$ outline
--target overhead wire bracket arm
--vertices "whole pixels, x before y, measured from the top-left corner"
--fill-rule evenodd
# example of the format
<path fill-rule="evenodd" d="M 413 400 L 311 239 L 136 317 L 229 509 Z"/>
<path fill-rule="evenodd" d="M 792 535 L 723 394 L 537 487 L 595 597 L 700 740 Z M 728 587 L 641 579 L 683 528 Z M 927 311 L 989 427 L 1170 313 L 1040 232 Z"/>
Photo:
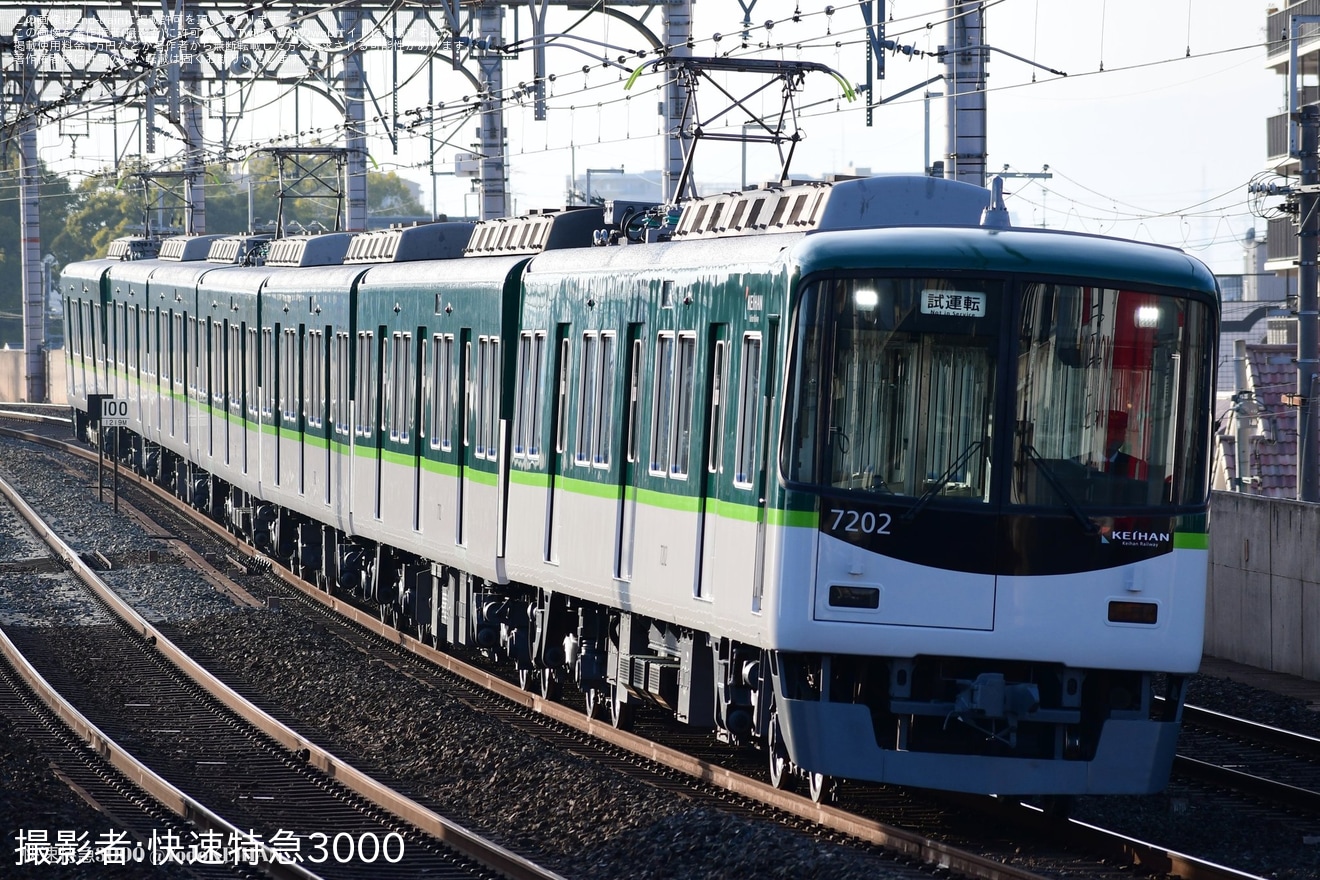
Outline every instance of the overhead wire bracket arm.
<path fill-rule="evenodd" d="M 1067 77 L 1067 73 L 993 46 L 982 44 L 978 45 L 953 48 L 946 48 L 929 54 L 942 58 L 951 54 L 958 54 L 976 51 L 990 51 L 997 52 L 1024 63 L 1062 77 Z"/>

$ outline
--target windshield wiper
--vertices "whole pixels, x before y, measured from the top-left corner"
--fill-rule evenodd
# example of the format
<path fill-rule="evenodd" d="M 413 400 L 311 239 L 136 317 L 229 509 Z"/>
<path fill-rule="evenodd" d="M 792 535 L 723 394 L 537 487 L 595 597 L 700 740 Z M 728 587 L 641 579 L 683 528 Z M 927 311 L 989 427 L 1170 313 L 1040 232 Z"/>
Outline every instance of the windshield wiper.
<path fill-rule="evenodd" d="M 981 438 L 973 441 L 966 447 L 944 473 L 936 480 L 930 486 L 917 500 L 913 507 L 902 516 L 903 521 L 912 521 L 934 496 L 947 485 L 952 475 L 962 467 L 974 452 L 986 445 L 985 439 Z"/>
<path fill-rule="evenodd" d="M 1024 442 L 1022 446 L 1028 457 L 1035 460 L 1038 470 L 1062 500 L 1088 536 L 1099 533 L 1100 527 L 1096 522 L 1085 515 L 1072 495 L 1061 482 L 1046 460 L 1035 448 L 1032 444 Z"/>

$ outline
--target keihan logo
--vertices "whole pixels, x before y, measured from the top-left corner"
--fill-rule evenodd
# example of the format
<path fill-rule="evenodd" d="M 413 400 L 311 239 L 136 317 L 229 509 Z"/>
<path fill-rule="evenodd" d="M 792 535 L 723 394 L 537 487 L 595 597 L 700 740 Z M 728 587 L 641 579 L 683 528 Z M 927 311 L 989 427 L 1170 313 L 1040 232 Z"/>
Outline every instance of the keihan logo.
<path fill-rule="evenodd" d="M 1172 542 L 1172 533 L 1137 531 L 1114 531 L 1110 526 L 1102 526 L 1100 530 L 1100 540 L 1102 544 L 1115 544 L 1123 546 L 1157 548 L 1166 546 Z"/>

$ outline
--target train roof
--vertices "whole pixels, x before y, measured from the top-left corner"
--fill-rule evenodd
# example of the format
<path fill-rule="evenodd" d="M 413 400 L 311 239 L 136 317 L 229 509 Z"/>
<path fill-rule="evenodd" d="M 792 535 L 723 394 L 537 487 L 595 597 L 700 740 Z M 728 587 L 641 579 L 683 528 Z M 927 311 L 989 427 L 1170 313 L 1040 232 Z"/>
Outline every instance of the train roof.
<path fill-rule="evenodd" d="M 503 284 L 511 273 L 529 258 L 524 255 L 476 258 L 470 257 L 445 263 L 441 272 L 432 264 L 384 264 L 372 266 L 360 282 L 359 289 L 364 292 L 383 289 L 415 288 L 481 284 Z M 553 252 L 582 254 L 586 249 L 576 249 L 571 252 Z"/>
<path fill-rule="evenodd" d="M 370 266 L 366 265 L 339 265 L 307 266 L 295 272 L 281 271 L 272 272 L 267 278 L 262 290 L 263 294 L 301 295 L 312 293 L 348 293 Z M 430 274 L 434 279 L 435 273 L 433 269 Z"/>
<path fill-rule="evenodd" d="M 849 230 L 830 235 L 807 235 L 793 250 L 792 258 L 807 272 L 819 270 L 903 270 L 914 266 L 937 267 L 942 271 L 1006 273 L 1027 272 L 1039 276 L 1084 276 L 1115 283 L 1163 286 L 1195 291 L 1218 298 L 1218 284 L 1212 272 L 1200 261 L 1176 248 L 1088 234 L 1027 228 L 995 229 L 970 227 L 940 229 L 936 235 L 929 229 L 903 227 L 868 230 Z"/>
<path fill-rule="evenodd" d="M 440 221 L 358 233 L 354 237 L 343 260 L 345 264 L 369 263 L 374 264 L 462 258 L 475 227 L 474 223 L 462 221 Z"/>
<path fill-rule="evenodd" d="M 198 280 L 199 290 L 212 294 L 248 294 L 255 295 L 266 279 L 281 270 L 263 265 L 251 266 L 230 265 L 222 271 L 208 272 Z M 212 265 L 213 269 L 223 268 Z"/>
<path fill-rule="evenodd" d="M 734 238 L 660 242 L 638 245 L 580 248 L 546 252 L 533 258 L 527 274 L 568 274 L 584 270 L 643 270 L 651 267 L 659 271 L 703 268 L 730 271 L 741 265 L 760 266 L 776 262 L 787 250 L 804 237 L 804 232 L 790 235 L 760 236 L 745 236 Z"/>
<path fill-rule="evenodd" d="M 269 234 L 240 234 L 219 237 L 211 245 L 205 258 L 208 262 L 227 265 L 253 265 L 255 259 L 264 245 L 273 240 L 273 236 Z"/>
<path fill-rule="evenodd" d="M 922 175 L 892 174 L 872 177 L 806 181 L 697 198 L 685 203 L 672 238 L 679 240 L 901 226 L 977 226 L 991 200 L 990 190 L 959 181 Z"/>
<path fill-rule="evenodd" d="M 484 220 L 478 223 L 464 252 L 465 256 L 494 256 L 529 255 L 562 248 L 577 248 L 591 245 L 597 231 L 611 224 L 606 220 L 604 210 L 597 206 L 572 206 L 562 209 L 549 209 L 531 212 L 523 216 Z"/>
<path fill-rule="evenodd" d="M 160 239 L 137 236 L 128 236 L 114 239 L 107 248 L 106 259 L 116 261 L 127 261 L 153 258 L 157 256 L 160 248 Z"/>
<path fill-rule="evenodd" d="M 353 237 L 352 233 L 342 232 L 291 236 L 273 241 L 270 245 L 266 260 L 267 265 L 283 267 L 303 267 L 337 265 L 342 263 Z"/>
<path fill-rule="evenodd" d="M 157 258 L 163 261 L 178 262 L 205 261 L 213 244 L 225 236 L 218 235 L 198 235 L 176 236 L 162 240 Z"/>

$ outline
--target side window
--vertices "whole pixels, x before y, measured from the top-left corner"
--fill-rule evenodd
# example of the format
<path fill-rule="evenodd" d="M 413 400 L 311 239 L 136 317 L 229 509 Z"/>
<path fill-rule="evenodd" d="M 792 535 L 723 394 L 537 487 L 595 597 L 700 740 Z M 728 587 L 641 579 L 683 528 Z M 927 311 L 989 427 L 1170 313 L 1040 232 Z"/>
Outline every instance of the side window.
<path fill-rule="evenodd" d="M 611 463 L 611 446 L 614 430 L 614 408 L 616 353 L 616 336 L 611 333 L 604 333 L 600 338 L 599 376 L 597 381 L 598 393 L 595 403 L 597 414 L 594 420 L 595 429 L 592 440 L 592 460 L 596 467 L 608 468 Z"/>
<path fill-rule="evenodd" d="M 567 408 L 568 392 L 571 358 L 571 344 L 569 339 L 563 338 L 560 347 L 559 372 L 556 384 L 557 400 L 556 404 L 557 420 L 557 431 L 555 443 L 556 453 L 561 454 L 567 450 Z"/>
<path fill-rule="evenodd" d="M 128 313 L 129 348 L 128 363 L 132 374 L 139 377 L 142 373 L 141 342 L 142 335 L 140 327 L 140 312 L 137 306 L 130 306 Z"/>
<path fill-rule="evenodd" d="M 255 418 L 259 412 L 259 398 L 258 391 L 259 383 L 258 358 L 259 348 L 257 327 L 247 327 L 246 370 L 247 396 L 247 411 L 249 416 Z"/>
<path fill-rule="evenodd" d="M 228 377 L 228 404 L 231 411 L 241 413 L 243 381 L 242 371 L 244 363 L 242 352 L 242 328 L 237 324 L 230 324 L 229 329 L 229 348 L 226 358 L 226 362 Z"/>
<path fill-rule="evenodd" d="M 672 436 L 673 450 L 671 456 L 670 477 L 685 478 L 690 470 L 694 400 L 696 341 L 695 335 L 686 334 L 679 336 L 675 374 L 675 397 L 674 432 Z"/>
<path fill-rule="evenodd" d="M 104 365 L 106 354 L 105 338 L 103 333 L 102 308 L 100 304 L 92 304 L 92 329 L 93 339 L 92 352 L 94 361 L 99 365 Z"/>
<path fill-rule="evenodd" d="M 448 451 L 452 449 L 452 428 L 454 397 L 453 370 L 454 335 L 437 335 L 433 337 L 433 355 L 430 388 L 430 447 Z"/>
<path fill-rule="evenodd" d="M 476 388 L 476 456 L 493 461 L 498 459 L 497 438 L 499 383 L 499 340 L 495 337 L 483 336 L 478 339 L 478 372 Z"/>
<path fill-rule="evenodd" d="M 225 341 L 223 323 L 213 321 L 210 325 L 210 385 L 211 399 L 214 404 L 223 405 L 225 397 L 224 376 L 224 349 Z"/>
<path fill-rule="evenodd" d="M 116 366 L 122 369 L 125 365 L 125 354 L 127 349 L 125 306 L 122 302 L 115 305 L 114 320 L 114 359 Z"/>
<path fill-rule="evenodd" d="M 473 374 L 472 345 L 471 339 L 465 337 L 462 353 L 462 370 L 461 374 L 462 388 L 462 404 L 464 411 L 462 443 L 468 448 L 471 444 L 472 424 L 474 420 L 476 404 L 475 396 L 476 380 Z"/>
<path fill-rule="evenodd" d="M 658 336 L 655 366 L 655 390 L 651 438 L 651 454 L 650 473 L 659 476 L 664 475 L 675 478 L 685 478 L 689 472 L 693 416 L 696 340 L 692 334 L 662 333 Z"/>
<path fill-rule="evenodd" d="M 629 376 L 629 382 L 627 406 L 627 423 L 626 456 L 629 462 L 639 461 L 638 436 L 638 411 L 640 396 L 641 373 L 644 355 L 644 342 L 638 339 L 633 342 Z"/>
<path fill-rule="evenodd" d="M 190 396 L 201 401 L 205 397 L 206 373 L 209 364 L 205 355 L 206 343 L 206 334 L 204 322 L 199 322 L 195 315 L 188 318 L 190 347 L 191 353 L 189 375 L 188 379 Z"/>
<path fill-rule="evenodd" d="M 320 330 L 309 330 L 306 337 L 306 352 L 304 366 L 304 396 L 308 426 L 320 428 L 323 424 L 325 405 L 325 384 L 324 365 L 325 359 L 324 332 Z"/>
<path fill-rule="evenodd" d="M 725 367 L 727 343 L 721 340 L 715 342 L 712 355 L 712 371 L 710 381 L 711 394 L 710 398 L 709 427 L 708 431 L 710 439 L 707 466 L 708 473 L 716 474 L 723 471 L 723 443 L 724 433 L 723 426 L 725 405 L 724 401 L 725 393 L 726 371 Z"/>
<path fill-rule="evenodd" d="M 743 338 L 741 357 L 741 380 L 739 392 L 739 411 L 736 444 L 734 485 L 744 488 L 751 488 L 756 464 L 756 444 L 760 429 L 761 387 L 761 340 L 758 335 L 750 334 Z"/>
<path fill-rule="evenodd" d="M 351 385 L 350 380 L 351 355 L 349 333 L 341 332 L 335 335 L 332 366 L 331 417 L 336 433 L 346 435 L 352 431 L 349 422 Z"/>
<path fill-rule="evenodd" d="M 518 384 L 514 416 L 513 454 L 515 458 L 539 459 L 541 433 L 543 426 L 543 380 L 546 334 L 542 332 L 534 333 L 522 333 L 520 338 L 518 362 Z"/>
<path fill-rule="evenodd" d="M 527 441 L 527 457 L 535 459 L 541 458 L 541 432 L 544 428 L 545 390 L 545 335 L 543 331 L 532 336 L 532 394 L 527 406 L 531 412 L 527 413 L 528 436 Z"/>
<path fill-rule="evenodd" d="M 356 389 L 355 398 L 357 405 L 355 421 L 355 431 L 358 436 L 371 436 L 374 417 L 374 385 L 373 381 L 374 369 L 373 347 L 374 337 L 373 333 L 359 331 L 357 341 L 356 366 Z"/>
<path fill-rule="evenodd" d="M 672 333 L 661 333 L 657 339 L 654 369 L 654 387 L 652 420 L 650 440 L 650 455 L 649 472 L 655 475 L 666 475 L 669 468 L 669 440 L 672 429 L 672 406 L 674 375 L 674 356 L 675 340 Z"/>
<path fill-rule="evenodd" d="M 296 329 L 288 328 L 283 331 L 283 338 L 281 344 L 281 374 L 278 386 L 280 391 L 281 410 L 284 420 L 293 421 L 298 418 L 300 407 L 299 395 L 300 382 L 298 358 L 300 353 Z"/>
<path fill-rule="evenodd" d="M 392 335 L 392 345 L 389 390 L 389 404 L 391 408 L 389 422 L 391 439 L 403 443 L 408 442 L 411 434 L 411 423 L 413 404 L 412 386 L 411 351 L 412 334 L 397 332 Z"/>
<path fill-rule="evenodd" d="M 595 430 L 598 402 L 597 386 L 599 369 L 597 348 L 598 344 L 598 336 L 594 332 L 583 334 L 580 378 L 577 402 L 577 422 L 574 449 L 574 460 L 576 464 L 590 466 L 592 459 L 592 443 Z"/>
<path fill-rule="evenodd" d="M 261 415 L 269 420 L 273 413 L 273 407 L 276 383 L 275 353 L 275 334 L 273 328 L 262 328 L 261 373 L 262 378 L 259 395 Z"/>
<path fill-rule="evenodd" d="M 172 317 L 174 331 L 171 343 L 173 361 L 172 382 L 176 392 L 182 393 L 184 386 L 184 367 L 186 360 L 187 341 L 183 316 L 175 313 Z"/>

